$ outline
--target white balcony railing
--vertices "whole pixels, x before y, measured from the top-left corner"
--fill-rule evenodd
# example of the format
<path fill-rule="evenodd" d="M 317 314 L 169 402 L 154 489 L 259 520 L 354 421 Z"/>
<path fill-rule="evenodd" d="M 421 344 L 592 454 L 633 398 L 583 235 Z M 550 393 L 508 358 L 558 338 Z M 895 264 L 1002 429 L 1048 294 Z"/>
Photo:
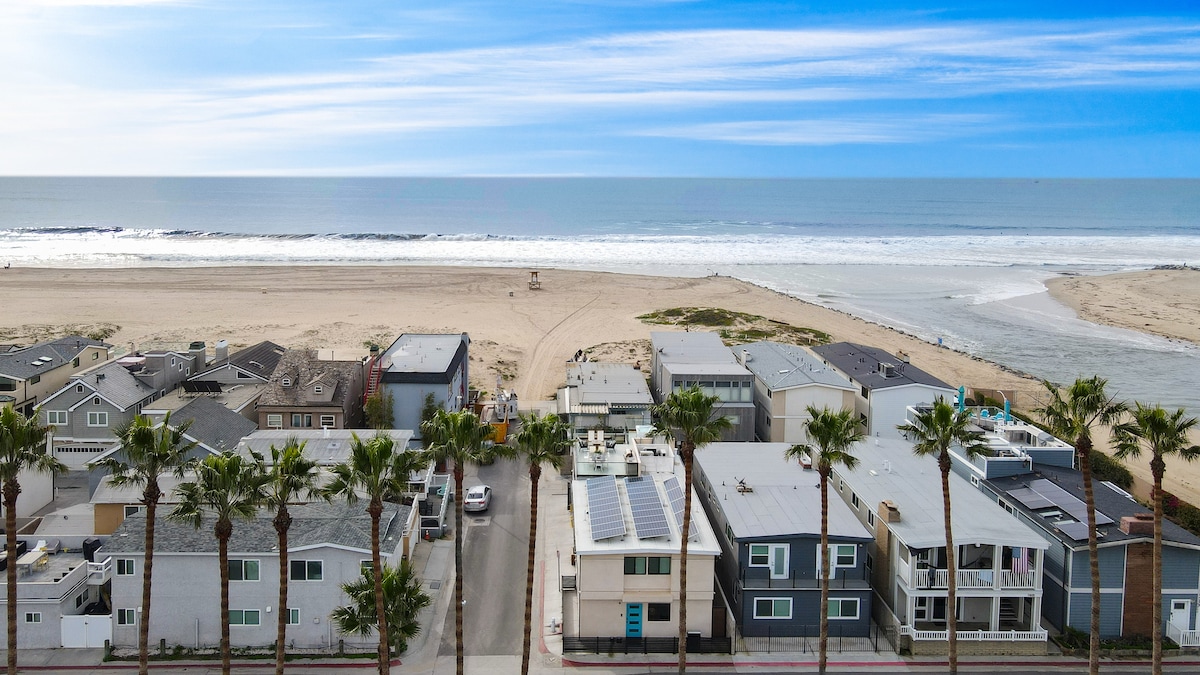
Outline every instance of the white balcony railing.
<path fill-rule="evenodd" d="M 956 570 L 956 587 L 962 589 L 992 589 L 996 588 L 1011 589 L 1037 588 L 1038 574 L 1032 570 L 1025 572 L 997 571 L 989 570 Z M 908 579 L 909 587 L 919 589 L 948 589 L 948 570 L 927 568 L 911 570 Z"/>
<path fill-rule="evenodd" d="M 98 586 L 102 585 L 112 577 L 113 560 L 111 556 L 100 562 L 87 562 L 87 581 L 88 585 Z"/>
<path fill-rule="evenodd" d="M 957 640 L 962 641 L 1045 641 L 1049 638 L 1046 630 L 1037 630 L 1035 631 L 957 631 Z M 948 630 L 916 630 L 909 626 L 901 626 L 900 634 L 910 636 L 913 640 L 926 641 L 946 641 L 948 637 Z"/>
<path fill-rule="evenodd" d="M 1031 570 L 1023 572 L 1002 571 L 1000 575 L 1001 588 L 1037 588 L 1038 575 L 1034 571 Z"/>

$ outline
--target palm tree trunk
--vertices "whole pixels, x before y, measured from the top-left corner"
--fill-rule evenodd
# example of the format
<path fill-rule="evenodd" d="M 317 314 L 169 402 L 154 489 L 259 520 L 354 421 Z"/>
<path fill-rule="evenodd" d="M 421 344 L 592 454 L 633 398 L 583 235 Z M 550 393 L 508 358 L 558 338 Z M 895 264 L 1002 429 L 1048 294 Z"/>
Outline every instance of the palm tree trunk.
<path fill-rule="evenodd" d="M 939 459 L 943 495 L 944 523 L 946 542 L 947 574 L 947 605 L 946 609 L 948 630 L 948 660 L 949 672 L 953 674 L 957 673 L 957 619 L 956 612 L 957 608 L 956 593 L 956 552 L 953 542 L 951 512 L 951 502 L 949 476 L 950 470 L 950 459 L 947 453 L 943 452 Z"/>
<path fill-rule="evenodd" d="M 220 645 L 223 675 L 231 675 L 231 654 L 229 616 L 229 583 L 228 558 L 228 543 L 232 529 L 232 523 L 218 521 L 215 527 L 218 544 L 220 575 L 221 638 Z"/>
<path fill-rule="evenodd" d="M 828 483 L 829 471 L 820 470 L 821 521 L 819 562 L 820 566 L 820 581 L 821 587 L 819 633 L 819 673 L 824 674 L 827 668 L 828 616 L 829 586 L 830 588 L 829 571 L 828 516 Z"/>
<path fill-rule="evenodd" d="M 161 494 L 156 481 L 152 479 L 148 484 L 144 492 L 146 522 L 144 542 L 144 560 L 142 578 L 142 596 L 141 603 L 142 611 L 138 624 L 139 675 L 148 675 L 149 637 L 153 565 L 153 556 L 155 541 L 156 510 Z"/>
<path fill-rule="evenodd" d="M 540 480 L 541 468 L 540 464 L 532 463 L 529 469 L 531 481 L 530 514 L 529 537 L 527 565 L 527 585 L 525 597 L 524 638 L 521 667 L 521 675 L 528 675 L 531 649 L 532 628 L 533 592 L 535 566 L 538 508 L 538 488 Z"/>
<path fill-rule="evenodd" d="M 16 480 L 6 480 L 3 486 L 3 493 L 5 516 L 6 548 L 8 565 L 6 570 L 7 610 L 7 675 L 17 675 L 17 602 L 13 601 L 17 596 L 17 571 L 15 562 L 17 558 L 16 506 L 20 488 Z"/>
<path fill-rule="evenodd" d="M 1153 491 L 1154 522 L 1152 592 L 1152 675 L 1162 675 L 1162 530 L 1163 516 L 1162 483 L 1165 472 L 1165 463 L 1161 455 L 1155 455 L 1151 461 L 1151 468 L 1154 482 Z"/>
<path fill-rule="evenodd" d="M 463 467 L 457 460 L 454 466 L 453 473 L 455 488 L 454 498 L 455 502 L 455 636 L 456 651 L 456 675 L 465 675 L 463 628 L 463 517 L 462 499 Z"/>
<path fill-rule="evenodd" d="M 368 509 L 371 519 L 372 561 L 372 572 L 379 638 L 378 655 L 378 667 L 380 675 L 388 675 L 390 671 L 390 649 L 388 643 L 386 612 L 382 582 L 383 572 L 381 561 L 380 544 L 380 524 L 383 507 L 381 498 L 376 497 L 371 500 Z"/>
<path fill-rule="evenodd" d="M 688 561 L 687 552 L 691 521 L 692 499 L 692 480 L 694 449 L 689 443 L 685 443 L 681 450 L 684 468 L 684 500 L 683 523 L 681 529 L 679 633 L 678 662 L 678 675 L 684 675 L 686 671 L 687 653 L 687 565 Z"/>
<path fill-rule="evenodd" d="M 288 608 L 288 581 L 289 577 L 288 556 L 288 532 L 291 522 L 290 514 L 285 506 L 280 506 L 275 519 L 275 525 L 278 535 L 279 558 L 278 569 L 278 601 L 276 651 L 276 662 L 275 669 L 276 675 L 284 675 L 286 651 L 286 628 L 290 612 Z"/>
<path fill-rule="evenodd" d="M 1091 454 L 1092 444 L 1090 437 L 1083 434 L 1077 441 L 1077 452 L 1083 481 L 1088 531 L 1088 542 L 1091 589 L 1091 603 L 1089 657 L 1089 675 L 1099 675 L 1100 626 L 1101 608 L 1100 579 L 1094 495 L 1092 480 Z"/>

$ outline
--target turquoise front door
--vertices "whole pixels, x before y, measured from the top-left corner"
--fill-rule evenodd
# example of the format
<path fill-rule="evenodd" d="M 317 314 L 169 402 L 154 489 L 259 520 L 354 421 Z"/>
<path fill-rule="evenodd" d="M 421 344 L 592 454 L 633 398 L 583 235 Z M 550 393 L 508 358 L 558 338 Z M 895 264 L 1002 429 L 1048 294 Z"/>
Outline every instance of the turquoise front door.
<path fill-rule="evenodd" d="M 626 605 L 626 616 L 627 622 L 626 633 L 626 637 L 633 638 L 640 638 L 642 635 L 642 613 L 643 605 L 640 603 L 630 603 Z"/>

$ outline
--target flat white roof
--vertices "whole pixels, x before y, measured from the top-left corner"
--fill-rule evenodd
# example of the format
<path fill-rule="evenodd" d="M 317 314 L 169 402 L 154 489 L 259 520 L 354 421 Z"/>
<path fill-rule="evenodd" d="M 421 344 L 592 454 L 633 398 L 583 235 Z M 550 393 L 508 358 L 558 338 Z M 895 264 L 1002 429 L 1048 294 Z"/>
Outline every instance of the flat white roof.
<path fill-rule="evenodd" d="M 450 367 L 457 351 L 464 338 L 460 332 L 453 334 L 402 334 L 382 355 L 387 372 L 426 373 L 445 373 Z"/>
<path fill-rule="evenodd" d="M 353 430 L 349 429 L 311 430 L 294 429 L 269 429 L 254 431 L 238 442 L 237 451 L 244 456 L 249 456 L 250 451 L 259 452 L 269 461 L 271 454 L 270 447 L 283 448 L 291 437 L 305 443 L 304 454 L 322 466 L 330 466 L 344 461 L 349 458 L 350 446 L 355 434 L 365 442 L 377 434 L 376 430 L 362 429 Z M 407 430 L 386 430 L 382 432 L 391 436 L 398 448 L 405 449 L 414 432 Z"/>
<path fill-rule="evenodd" d="M 708 481 L 715 500 L 738 538 L 796 535 L 820 535 L 820 499 L 819 476 L 815 470 L 804 470 L 796 460 L 786 461 L 784 453 L 792 444 L 784 443 L 719 442 L 704 446 L 696 454 L 696 464 Z M 835 537 L 873 539 L 872 534 L 833 490 L 831 484 L 829 504 L 829 535 Z M 738 489 L 739 480 L 744 482 L 743 490 Z"/>
<path fill-rule="evenodd" d="M 654 403 L 644 375 L 630 364 L 594 362 L 571 362 L 566 365 L 566 386 L 575 390 L 571 396 L 571 403 L 576 405 L 597 404 L 643 404 L 648 406 Z"/>
<path fill-rule="evenodd" d="M 861 506 L 877 512 L 881 501 L 891 500 L 899 510 L 901 521 L 888 524 L 889 529 L 906 545 L 913 548 L 933 548 L 946 545 L 940 472 L 936 458 L 914 456 L 911 443 L 903 439 L 871 438 L 854 446 L 851 452 L 859 461 L 855 470 L 849 472 L 843 467 L 834 467 L 834 475 L 845 481 L 846 488 L 858 496 Z M 977 488 L 952 471 L 949 477 L 953 534 L 956 546 L 974 543 L 1046 549 L 1049 543 L 1032 528 L 1023 524 Z"/>

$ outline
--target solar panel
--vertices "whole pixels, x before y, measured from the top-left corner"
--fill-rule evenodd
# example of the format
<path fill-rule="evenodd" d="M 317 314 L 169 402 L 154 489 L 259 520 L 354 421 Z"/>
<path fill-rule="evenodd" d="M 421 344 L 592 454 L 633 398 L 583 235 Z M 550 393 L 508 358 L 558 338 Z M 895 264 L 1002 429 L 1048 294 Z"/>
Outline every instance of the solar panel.
<path fill-rule="evenodd" d="M 1047 479 L 1039 479 L 1030 482 L 1029 487 L 1057 507 L 1082 523 L 1087 523 L 1086 503 Z M 1096 511 L 1096 526 L 1110 524 L 1114 522 L 1111 518 L 1098 511 Z"/>
<path fill-rule="evenodd" d="M 1063 534 L 1077 541 L 1082 541 L 1088 539 L 1088 528 L 1086 522 L 1071 522 L 1061 524 L 1056 526 Z"/>
<path fill-rule="evenodd" d="M 682 531 L 683 526 L 684 498 L 684 493 L 680 483 L 676 476 L 672 476 L 663 481 L 678 527 Z M 696 535 L 696 530 L 694 522 L 689 531 L 689 539 L 695 539 Z"/>
<path fill-rule="evenodd" d="M 637 536 L 640 539 L 670 535 L 670 530 L 659 494 L 653 480 L 642 477 L 626 477 L 625 481 L 626 491 L 634 521 L 634 525 Z"/>
<path fill-rule="evenodd" d="M 586 480 L 588 503 L 588 511 L 591 519 L 592 537 L 595 541 L 626 534 L 626 528 L 620 500 L 614 476 L 605 476 Z"/>
<path fill-rule="evenodd" d="M 1036 492 L 1028 488 L 1019 488 L 1009 492 L 1009 496 L 1018 501 L 1031 510 L 1037 510 L 1053 506 L 1054 504 Z"/>

